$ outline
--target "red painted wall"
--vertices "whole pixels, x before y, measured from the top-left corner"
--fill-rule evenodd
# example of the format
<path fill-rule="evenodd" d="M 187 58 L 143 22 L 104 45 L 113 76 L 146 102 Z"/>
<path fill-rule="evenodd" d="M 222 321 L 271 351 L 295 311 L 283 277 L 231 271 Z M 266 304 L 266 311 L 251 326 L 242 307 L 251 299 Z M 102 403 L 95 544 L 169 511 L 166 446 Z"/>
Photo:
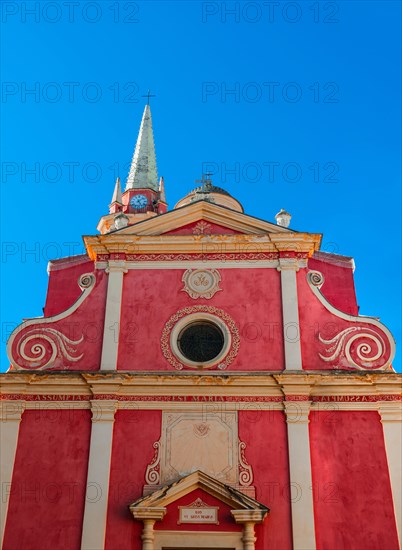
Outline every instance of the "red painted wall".
<path fill-rule="evenodd" d="M 4 538 L 3 550 L 53 550 L 57 548 L 76 550 L 80 547 L 85 494 L 91 423 L 89 410 L 46 410 L 46 405 L 41 404 L 41 409 L 24 411 L 22 418 L 12 482 L 13 488 L 10 499 Z"/>
<path fill-rule="evenodd" d="M 292 540 L 291 515 L 289 492 L 289 473 L 287 435 L 287 428 L 283 411 L 251 411 L 246 409 L 239 412 L 239 439 L 246 443 L 245 456 L 248 462 L 252 466 L 254 474 L 254 484 L 256 488 L 256 499 L 263 504 L 270 508 L 270 512 L 264 524 L 256 527 L 256 533 L 257 537 L 256 550 L 292 550 Z"/>
<path fill-rule="evenodd" d="M 78 284 L 78 280 L 81 275 L 85 273 L 92 273 L 94 270 L 94 265 L 92 261 L 88 261 L 68 267 L 68 263 L 64 269 L 59 269 L 50 271 L 45 307 L 44 308 L 44 316 L 49 317 L 55 315 L 64 311 L 73 305 L 76 300 L 78 299 L 82 292 Z M 64 259 L 68 261 L 69 257 Z"/>
<path fill-rule="evenodd" d="M 154 455 L 153 443 L 159 440 L 161 427 L 161 411 L 119 410 L 116 414 L 114 426 L 108 510 L 105 550 L 124 550 L 140 548 L 140 537 L 142 530 L 142 523 L 134 520 L 127 506 L 141 497 L 145 480 L 146 467 L 151 461 Z"/>
<path fill-rule="evenodd" d="M 219 500 L 200 489 L 197 489 L 179 499 L 167 506 L 167 511 L 165 516 L 161 522 L 156 522 L 155 529 L 158 530 L 215 531 L 242 531 L 242 526 L 235 523 L 234 519 L 230 512 L 231 508 L 223 502 Z M 207 504 L 212 507 L 219 507 L 218 514 L 219 525 L 215 524 L 196 524 L 188 523 L 178 524 L 179 518 L 179 506 L 189 506 L 198 498 L 202 499 Z"/>
<path fill-rule="evenodd" d="M 308 259 L 308 269 L 320 271 L 325 276 L 325 282 L 321 289 L 322 293 L 325 297 L 333 306 L 341 311 L 354 315 L 358 315 L 358 308 L 355 290 L 353 269 L 336 265 L 313 258 Z"/>
<path fill-rule="evenodd" d="M 280 274 L 274 269 L 220 269 L 222 291 L 217 292 L 212 299 L 192 299 L 183 290 L 182 277 L 185 269 L 130 271 L 124 276 L 122 310 L 122 329 L 119 347 L 118 369 L 129 370 L 168 370 L 175 371 L 162 354 L 160 340 L 163 329 L 169 318 L 181 308 L 201 304 L 221 308 L 233 318 L 239 330 L 241 341 L 238 355 L 228 368 L 229 371 L 242 370 L 283 370 L 284 364 L 280 283 Z"/>
<path fill-rule="evenodd" d="M 347 549 L 352 550 L 398 550 L 398 544 L 387 463 L 380 417 L 376 411 L 337 411 L 334 406 L 332 412 L 311 412 L 309 428 L 311 449 L 313 488 L 315 511 L 317 550 Z"/>

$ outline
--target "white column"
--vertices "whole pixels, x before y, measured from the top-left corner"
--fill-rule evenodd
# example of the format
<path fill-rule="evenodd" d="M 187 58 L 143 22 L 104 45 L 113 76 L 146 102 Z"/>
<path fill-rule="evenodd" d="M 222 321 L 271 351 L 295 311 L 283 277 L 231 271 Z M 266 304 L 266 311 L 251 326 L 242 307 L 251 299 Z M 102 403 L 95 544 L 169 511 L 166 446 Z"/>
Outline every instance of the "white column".
<path fill-rule="evenodd" d="M 83 525 L 81 550 L 100 550 L 104 548 L 106 529 L 111 459 L 114 417 L 116 408 L 116 401 L 106 401 L 97 400 L 91 402 L 92 414 L 92 425 L 87 480 Z"/>
<path fill-rule="evenodd" d="M 109 261 L 109 265 L 106 271 L 109 277 L 108 282 L 106 308 L 105 315 L 103 339 L 101 365 L 100 370 L 117 370 L 118 347 L 120 331 L 120 320 L 123 284 L 123 277 L 127 270 L 125 261 Z"/>
<path fill-rule="evenodd" d="M 4 401 L 0 403 L 0 446 L 1 450 L 0 469 L 1 498 L 0 507 L 0 547 L 2 547 L 10 494 L 16 452 L 21 419 L 24 408 L 24 403 L 20 401 Z"/>
<path fill-rule="evenodd" d="M 285 370 L 302 370 L 302 363 L 300 339 L 300 331 L 298 305 L 298 298 L 296 273 L 299 268 L 297 259 L 291 258 L 280 258 L 278 270 L 281 272 L 281 287 L 284 341 L 285 357 Z"/>
<path fill-rule="evenodd" d="M 154 525 L 156 521 L 161 521 L 166 513 L 166 508 L 162 507 L 148 508 L 138 508 L 134 507 L 129 509 L 135 519 L 143 521 L 143 531 L 141 536 L 142 542 L 142 550 L 154 550 L 155 535 L 154 530 Z M 135 548 L 137 548 L 137 541 L 134 541 Z"/>
<path fill-rule="evenodd" d="M 267 515 L 267 511 L 260 509 L 243 509 L 241 510 L 231 510 L 231 513 L 234 518 L 236 523 L 243 525 L 243 534 L 242 538 L 243 546 L 243 550 L 255 550 L 255 544 L 256 540 L 254 527 L 256 523 L 262 523 Z"/>
<path fill-rule="evenodd" d="M 316 546 L 315 537 L 314 510 L 313 501 L 309 430 L 308 426 L 311 401 L 285 402 L 284 403 L 287 424 L 289 457 L 290 481 L 293 541 L 293 550 L 315 550 Z"/>
<path fill-rule="evenodd" d="M 379 411 L 383 427 L 383 431 L 392 493 L 397 530 L 400 546 L 402 542 L 402 403 L 398 402 L 385 402 L 379 402 Z"/>

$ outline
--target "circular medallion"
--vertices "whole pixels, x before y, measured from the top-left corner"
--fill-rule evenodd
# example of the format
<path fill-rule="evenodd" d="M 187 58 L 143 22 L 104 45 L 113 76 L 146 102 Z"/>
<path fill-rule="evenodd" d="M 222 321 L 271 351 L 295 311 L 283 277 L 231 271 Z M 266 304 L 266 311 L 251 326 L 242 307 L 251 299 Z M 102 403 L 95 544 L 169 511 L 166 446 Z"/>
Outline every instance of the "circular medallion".
<path fill-rule="evenodd" d="M 182 279 L 184 286 L 182 290 L 188 293 L 193 299 L 204 298 L 209 299 L 213 297 L 217 291 L 223 290 L 219 286 L 221 279 L 219 272 L 215 269 L 189 269 L 184 272 Z"/>

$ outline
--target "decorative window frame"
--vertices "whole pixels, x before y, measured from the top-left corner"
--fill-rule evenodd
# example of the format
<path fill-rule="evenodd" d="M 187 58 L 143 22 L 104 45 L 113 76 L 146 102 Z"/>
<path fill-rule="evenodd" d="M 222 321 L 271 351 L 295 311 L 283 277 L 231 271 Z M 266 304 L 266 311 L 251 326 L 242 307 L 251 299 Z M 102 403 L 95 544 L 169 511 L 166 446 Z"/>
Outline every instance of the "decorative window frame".
<path fill-rule="evenodd" d="M 237 356 L 240 344 L 240 340 L 239 331 L 234 321 L 227 313 L 220 309 L 213 306 L 199 305 L 183 308 L 170 317 L 162 332 L 161 343 L 162 351 L 165 357 L 174 368 L 180 370 L 186 367 L 197 369 L 209 369 L 215 367 L 219 369 L 225 369 L 234 359 Z M 217 325 L 221 330 L 224 336 L 224 344 L 222 349 L 218 356 L 211 360 L 206 362 L 194 362 L 185 357 L 180 350 L 178 344 L 178 339 L 179 335 L 186 326 L 198 321 L 208 321 Z"/>
<path fill-rule="evenodd" d="M 172 351 L 179 361 L 189 367 L 198 368 L 210 368 L 222 362 L 228 353 L 231 345 L 232 340 L 230 331 L 225 323 L 218 316 L 204 312 L 187 315 L 175 324 L 170 335 L 170 344 Z M 202 362 L 193 361 L 187 358 L 182 352 L 178 343 L 180 334 L 189 326 L 197 322 L 201 322 L 204 321 L 210 322 L 219 328 L 223 335 L 224 340 L 222 349 L 216 357 L 208 361 Z"/>

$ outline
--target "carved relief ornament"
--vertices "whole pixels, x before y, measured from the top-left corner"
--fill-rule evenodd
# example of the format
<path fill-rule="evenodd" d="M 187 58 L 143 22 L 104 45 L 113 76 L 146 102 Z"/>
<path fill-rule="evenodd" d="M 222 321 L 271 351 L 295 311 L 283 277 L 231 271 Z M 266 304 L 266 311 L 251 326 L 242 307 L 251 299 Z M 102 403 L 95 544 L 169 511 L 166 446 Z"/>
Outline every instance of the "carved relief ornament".
<path fill-rule="evenodd" d="M 183 273 L 182 281 L 184 284 L 182 291 L 187 292 L 190 297 L 194 299 L 202 298 L 211 299 L 218 291 L 222 290 L 219 286 L 221 279 L 219 272 L 215 269 L 188 269 Z"/>

